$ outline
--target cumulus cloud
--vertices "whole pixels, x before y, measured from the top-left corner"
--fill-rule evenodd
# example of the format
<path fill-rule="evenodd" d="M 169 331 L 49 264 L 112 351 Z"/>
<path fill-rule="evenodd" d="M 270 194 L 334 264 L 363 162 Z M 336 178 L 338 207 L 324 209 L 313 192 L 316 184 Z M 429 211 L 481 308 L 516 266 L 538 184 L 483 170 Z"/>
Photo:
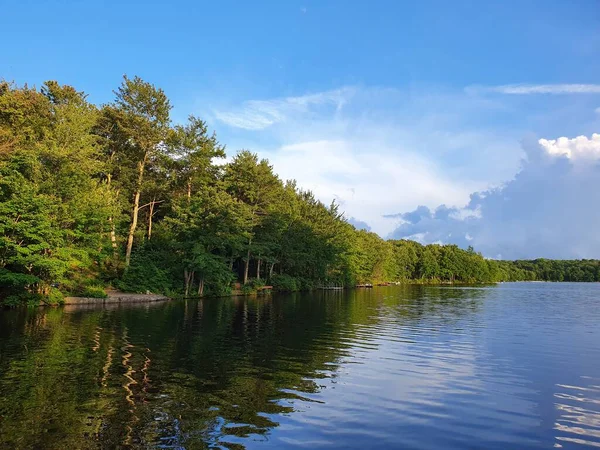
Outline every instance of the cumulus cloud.
<path fill-rule="evenodd" d="M 538 144 L 549 154 L 555 156 L 565 156 L 571 160 L 574 164 L 586 163 L 592 161 L 600 160 L 600 134 L 593 134 L 591 140 L 584 136 L 579 136 L 573 139 L 562 137 L 554 140 L 540 139 Z"/>
<path fill-rule="evenodd" d="M 416 238 L 425 243 L 441 242 L 454 243 L 463 246 L 472 245 L 489 257 L 507 258 L 511 259 L 544 257 L 557 258 L 596 258 L 600 257 L 600 167 L 600 134 L 593 134 L 590 138 L 583 136 L 574 138 L 540 139 L 536 142 L 524 142 L 526 158 L 514 179 L 497 188 L 471 194 L 470 200 L 464 208 L 447 207 L 442 205 L 434 209 L 419 207 L 412 211 L 395 215 L 402 223 L 390 236 L 396 238 Z"/>
<path fill-rule="evenodd" d="M 488 92 L 515 95 L 548 94 L 600 94 L 600 84 L 540 84 L 536 85 L 532 84 L 510 84 L 512 85 L 490 86 L 470 86 L 465 89 L 470 93 L 483 93 Z"/>
<path fill-rule="evenodd" d="M 260 154 L 269 158 L 276 172 L 284 179 L 297 179 L 300 186 L 311 191 L 319 198 L 326 202 L 336 200 L 348 217 L 361 218 L 368 218 L 368 226 L 378 233 L 385 235 L 394 229 L 399 221 L 383 216 L 386 212 L 397 209 L 399 205 L 415 205 L 415 198 L 427 204 L 437 204 L 443 202 L 456 203 L 467 199 L 473 185 L 467 182 L 455 183 L 436 167 L 420 157 L 406 153 L 396 153 L 382 144 L 377 146 L 377 153 L 366 142 L 343 140 L 334 141 L 322 140 L 283 146 L 275 151 Z"/>

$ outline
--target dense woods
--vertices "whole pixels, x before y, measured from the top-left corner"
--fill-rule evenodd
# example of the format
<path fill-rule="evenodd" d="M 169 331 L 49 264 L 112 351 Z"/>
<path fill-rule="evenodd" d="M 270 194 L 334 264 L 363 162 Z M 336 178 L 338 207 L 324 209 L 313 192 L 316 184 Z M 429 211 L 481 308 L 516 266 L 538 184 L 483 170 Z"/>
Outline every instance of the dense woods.
<path fill-rule="evenodd" d="M 173 124 L 170 118 L 171 105 L 164 92 L 140 78 L 124 78 L 111 103 L 100 106 L 89 103 L 84 93 L 51 80 L 38 89 L 0 82 L 0 302 L 11 305 L 27 302 L 59 302 L 64 295 L 102 296 L 107 285 L 127 291 L 189 295 L 223 295 L 238 281 L 247 292 L 268 282 L 279 290 L 302 290 L 330 283 L 352 286 L 357 283 L 398 282 L 444 282 L 481 283 L 519 280 L 600 281 L 600 262 L 596 260 L 572 261 L 541 260 L 508 262 L 485 259 L 471 248 L 464 250 L 452 245 L 421 245 L 412 241 L 385 241 L 373 233 L 357 230 L 347 222 L 337 204 L 325 205 L 291 180 L 280 180 L 267 161 L 244 149 L 226 163 L 224 147 L 201 119 L 190 115 L 186 124 Z"/>

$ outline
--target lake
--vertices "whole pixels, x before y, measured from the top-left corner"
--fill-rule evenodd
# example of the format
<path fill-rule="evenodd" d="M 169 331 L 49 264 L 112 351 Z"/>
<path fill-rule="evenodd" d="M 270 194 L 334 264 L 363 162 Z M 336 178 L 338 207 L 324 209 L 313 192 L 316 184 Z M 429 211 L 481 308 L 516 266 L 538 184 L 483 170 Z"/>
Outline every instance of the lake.
<path fill-rule="evenodd" d="M 168 449 L 368 449 L 372 448 L 459 449 L 471 448 L 516 449 L 600 447 L 600 284 L 507 283 L 488 287 L 449 287 L 399 286 L 350 291 L 170 302 L 110 308 L 78 307 L 0 310 L 0 448 L 17 449 L 155 448 Z"/>

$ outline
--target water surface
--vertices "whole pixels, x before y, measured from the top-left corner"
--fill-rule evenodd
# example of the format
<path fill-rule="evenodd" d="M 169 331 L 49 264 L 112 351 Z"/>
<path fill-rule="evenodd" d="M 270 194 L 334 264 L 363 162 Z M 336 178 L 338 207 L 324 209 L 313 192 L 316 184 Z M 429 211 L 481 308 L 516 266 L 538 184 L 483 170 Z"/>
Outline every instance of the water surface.
<path fill-rule="evenodd" d="M 254 298 L 210 299 L 108 308 L 70 308 L 0 311 L 0 447 L 13 449 L 138 448 L 187 449 L 224 448 L 234 449 L 497 448 L 571 448 L 600 447 L 600 284 L 507 283 L 496 286 L 471 288 L 407 286 Z"/>

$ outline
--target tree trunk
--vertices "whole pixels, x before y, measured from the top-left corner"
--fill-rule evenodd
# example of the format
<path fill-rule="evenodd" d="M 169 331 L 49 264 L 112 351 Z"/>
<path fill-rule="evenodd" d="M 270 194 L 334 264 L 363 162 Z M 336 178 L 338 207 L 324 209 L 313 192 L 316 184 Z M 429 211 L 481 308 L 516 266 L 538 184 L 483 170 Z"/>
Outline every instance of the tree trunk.
<path fill-rule="evenodd" d="M 259 258 L 257 262 L 257 266 L 256 277 L 257 280 L 260 280 L 260 273 L 262 260 Z"/>
<path fill-rule="evenodd" d="M 116 259 L 118 256 L 118 247 L 117 243 L 115 226 L 112 214 L 108 219 L 110 226 L 110 235 L 111 243 L 113 250 L 113 254 Z M 109 194 L 110 195 L 111 188 L 112 174 L 109 173 L 107 176 L 107 183 Z M 112 209 L 113 204 L 113 200 L 111 197 L 110 201 Z M 119 194 L 119 190 L 117 190 L 115 196 L 116 198 Z"/>
<path fill-rule="evenodd" d="M 144 156 L 143 160 L 138 163 L 138 178 L 136 187 L 136 191 L 134 195 L 134 204 L 133 208 L 131 225 L 129 231 L 126 250 L 125 269 L 129 267 L 134 239 L 134 236 L 137 226 L 139 211 L 139 202 L 140 198 L 144 172 L 145 164 L 147 157 L 147 151 Z"/>
<path fill-rule="evenodd" d="M 184 296 L 187 297 L 189 292 L 189 273 L 187 269 L 184 269 L 184 276 L 185 288 L 185 292 Z"/>
<path fill-rule="evenodd" d="M 125 268 L 128 268 L 130 264 L 131 254 L 134 240 L 134 236 L 137 225 L 139 210 L 139 201 L 141 193 L 140 190 L 136 190 L 134 198 L 134 205 L 132 215 L 132 220 L 129 231 L 127 242 L 125 264 Z"/>
<path fill-rule="evenodd" d="M 191 180 L 188 180 L 187 187 L 187 194 L 188 202 L 191 198 Z"/>
<path fill-rule="evenodd" d="M 148 226 L 147 239 L 149 240 L 151 239 L 152 229 L 152 220 L 154 212 L 155 202 L 155 196 L 149 206 Z"/>
<path fill-rule="evenodd" d="M 201 277 L 199 281 L 198 292 L 198 296 L 202 296 L 203 295 L 204 283 L 204 277 Z"/>
<path fill-rule="evenodd" d="M 244 271 L 243 284 L 245 285 L 247 283 L 248 279 L 249 264 L 250 258 L 250 249 L 248 249 L 247 254 L 247 255 L 245 262 Z"/>
<path fill-rule="evenodd" d="M 268 269 L 269 274 L 269 278 L 270 280 L 273 276 L 274 267 L 275 263 L 273 262 L 274 263 L 270 263 L 269 270 Z"/>
<path fill-rule="evenodd" d="M 188 297 L 191 288 L 193 284 L 194 278 L 194 271 L 189 271 L 186 269 L 184 269 L 185 287 L 185 297 Z"/>
<path fill-rule="evenodd" d="M 115 228 L 115 227 L 112 215 L 108 218 L 110 225 L 110 235 L 111 243 L 113 250 L 113 252 L 116 257 L 118 245 L 117 244 Z"/>

